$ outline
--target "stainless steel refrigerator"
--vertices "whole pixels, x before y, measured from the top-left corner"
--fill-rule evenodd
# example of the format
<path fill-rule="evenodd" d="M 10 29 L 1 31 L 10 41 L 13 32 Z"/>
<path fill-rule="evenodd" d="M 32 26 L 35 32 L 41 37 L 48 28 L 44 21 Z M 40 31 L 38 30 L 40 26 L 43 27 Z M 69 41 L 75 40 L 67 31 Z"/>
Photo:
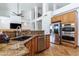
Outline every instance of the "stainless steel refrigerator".
<path fill-rule="evenodd" d="M 54 22 L 56 23 L 52 23 L 50 26 L 50 41 L 51 43 L 55 43 L 55 34 L 58 34 L 59 36 L 60 44 L 61 42 L 61 22 Z"/>

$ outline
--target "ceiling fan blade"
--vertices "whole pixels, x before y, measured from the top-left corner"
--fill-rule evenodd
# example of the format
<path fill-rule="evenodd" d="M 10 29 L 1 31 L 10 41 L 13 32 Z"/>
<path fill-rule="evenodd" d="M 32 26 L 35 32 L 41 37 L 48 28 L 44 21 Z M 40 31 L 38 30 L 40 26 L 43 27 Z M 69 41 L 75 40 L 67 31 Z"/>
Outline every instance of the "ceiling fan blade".
<path fill-rule="evenodd" d="M 12 12 L 14 11 L 8 10 L 17 16 L 24 17 L 24 16 L 23 13 L 24 15 L 24 10 L 20 10 L 20 13 L 19 10 L 19 4 L 17 4 L 17 12 Z"/>
<path fill-rule="evenodd" d="M 18 14 L 14 12 L 11 13 L 14 13 L 16 15 Z"/>
<path fill-rule="evenodd" d="M 18 14 L 14 12 L 13 13 L 18 16 L 24 17 L 23 14 L 24 13 L 20 13 Z"/>

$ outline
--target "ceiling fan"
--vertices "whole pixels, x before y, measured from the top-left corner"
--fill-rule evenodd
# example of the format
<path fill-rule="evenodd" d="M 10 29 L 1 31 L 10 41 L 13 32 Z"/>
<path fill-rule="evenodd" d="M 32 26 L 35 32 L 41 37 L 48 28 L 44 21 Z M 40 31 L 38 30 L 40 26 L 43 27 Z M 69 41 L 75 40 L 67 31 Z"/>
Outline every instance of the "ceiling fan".
<path fill-rule="evenodd" d="M 13 11 L 11 12 L 17 16 L 24 17 L 23 12 L 23 10 L 20 11 L 20 7 L 18 2 L 17 5 L 17 12 L 13 12 Z"/>
<path fill-rule="evenodd" d="M 11 12 L 18 16 L 24 17 L 22 12 L 20 13 Z"/>

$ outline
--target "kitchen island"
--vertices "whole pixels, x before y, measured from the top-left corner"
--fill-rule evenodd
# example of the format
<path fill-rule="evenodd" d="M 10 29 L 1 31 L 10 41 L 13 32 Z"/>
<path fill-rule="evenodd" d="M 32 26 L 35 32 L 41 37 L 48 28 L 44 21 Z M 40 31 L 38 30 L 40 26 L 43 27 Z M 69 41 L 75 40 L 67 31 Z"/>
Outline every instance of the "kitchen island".
<path fill-rule="evenodd" d="M 11 40 L 13 39 L 12 37 L 9 43 L 0 43 L 0 56 L 19 56 L 28 55 L 29 51 L 29 49 L 28 48 L 24 46 L 24 43 L 28 42 L 30 40 L 34 37 L 36 36 L 31 36 L 31 37 L 23 41 Z"/>
<path fill-rule="evenodd" d="M 11 37 L 9 43 L 0 43 L 0 56 L 34 56 L 36 54 L 45 50 L 48 49 L 50 47 L 50 35 L 22 35 L 17 37 Z M 24 39 L 22 40 L 22 39 Z M 29 36 L 30 36 L 30 37 Z M 29 38 L 28 38 L 29 37 Z"/>

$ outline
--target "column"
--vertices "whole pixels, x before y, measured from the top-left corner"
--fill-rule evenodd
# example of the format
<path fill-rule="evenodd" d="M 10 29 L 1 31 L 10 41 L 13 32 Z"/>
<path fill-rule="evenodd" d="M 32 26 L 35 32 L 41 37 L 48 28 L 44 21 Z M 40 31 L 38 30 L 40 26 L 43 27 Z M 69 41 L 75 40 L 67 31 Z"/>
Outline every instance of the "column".
<path fill-rule="evenodd" d="M 57 10 L 56 9 L 56 4 L 54 2 L 53 7 L 53 11 Z"/>
<path fill-rule="evenodd" d="M 78 37 L 78 43 L 77 41 L 79 47 L 79 8 L 77 8 L 77 19 L 78 25 L 77 23 L 78 29 L 78 35 L 77 33 Z"/>
<path fill-rule="evenodd" d="M 36 6 L 34 7 L 35 13 L 35 19 L 39 18 L 38 17 L 38 7 Z"/>
<path fill-rule="evenodd" d="M 38 18 L 38 7 L 36 6 L 34 7 L 35 15 L 35 20 Z M 37 30 L 37 22 L 35 21 L 35 30 Z"/>
<path fill-rule="evenodd" d="M 37 22 L 35 20 L 35 30 L 37 30 Z"/>
<path fill-rule="evenodd" d="M 43 3 L 42 7 L 42 11 L 43 15 L 42 13 L 43 16 L 48 10 L 48 4 L 47 3 Z"/>
<path fill-rule="evenodd" d="M 29 21 L 28 19 L 30 29 L 32 29 L 33 25 L 32 26 L 33 14 L 33 10 L 30 10 L 29 13 Z"/>

